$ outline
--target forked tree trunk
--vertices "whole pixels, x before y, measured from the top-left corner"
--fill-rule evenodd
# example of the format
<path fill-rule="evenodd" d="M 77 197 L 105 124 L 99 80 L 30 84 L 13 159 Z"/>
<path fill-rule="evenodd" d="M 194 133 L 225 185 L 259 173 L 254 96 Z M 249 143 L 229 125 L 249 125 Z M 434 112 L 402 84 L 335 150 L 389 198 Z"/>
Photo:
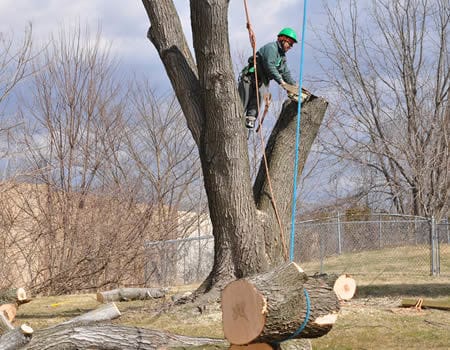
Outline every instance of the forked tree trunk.
<path fill-rule="evenodd" d="M 293 338 L 310 338 L 319 337 L 329 332 L 336 319 L 339 308 L 339 302 L 332 288 L 322 279 L 307 276 L 296 263 L 288 263 L 275 270 L 232 282 L 222 291 L 222 299 L 223 325 L 225 337 L 233 344 L 241 345 L 252 343 L 271 343 Z M 296 336 L 295 332 L 304 324 L 303 330 Z"/>
<path fill-rule="evenodd" d="M 244 126 L 243 110 L 237 90 L 237 84 L 230 52 L 228 29 L 228 12 L 229 0 L 199 0 L 190 2 L 192 35 L 195 59 L 190 50 L 173 1 L 142 0 L 151 25 L 147 35 L 156 48 L 179 101 L 189 128 L 198 146 L 215 242 L 214 262 L 211 273 L 202 285 L 201 291 L 208 291 L 215 286 L 220 288 L 228 281 L 266 271 L 284 261 L 282 238 L 289 229 L 288 218 L 290 214 L 293 183 L 293 161 L 294 157 L 297 104 L 291 103 L 283 111 L 271 136 L 266 152 L 269 162 L 269 172 L 274 191 L 268 191 L 268 176 L 261 169 L 254 187 L 251 179 L 248 151 L 247 130 Z M 318 98 L 305 104 L 304 125 L 300 150 L 301 170 L 315 138 L 327 107 L 325 99 Z M 272 198 L 275 198 L 284 229 L 280 230 L 273 208 Z"/>

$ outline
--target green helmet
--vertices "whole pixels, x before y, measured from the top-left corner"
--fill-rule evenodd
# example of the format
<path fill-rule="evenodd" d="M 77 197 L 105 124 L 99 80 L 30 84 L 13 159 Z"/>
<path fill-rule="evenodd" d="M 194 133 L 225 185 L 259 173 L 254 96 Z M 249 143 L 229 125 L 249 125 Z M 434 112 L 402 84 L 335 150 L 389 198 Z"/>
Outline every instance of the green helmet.
<path fill-rule="evenodd" d="M 297 42 L 297 35 L 295 31 L 291 28 L 287 28 L 289 27 L 285 28 L 284 28 L 279 32 L 278 37 L 283 35 L 284 36 L 291 38 L 296 44 Z"/>

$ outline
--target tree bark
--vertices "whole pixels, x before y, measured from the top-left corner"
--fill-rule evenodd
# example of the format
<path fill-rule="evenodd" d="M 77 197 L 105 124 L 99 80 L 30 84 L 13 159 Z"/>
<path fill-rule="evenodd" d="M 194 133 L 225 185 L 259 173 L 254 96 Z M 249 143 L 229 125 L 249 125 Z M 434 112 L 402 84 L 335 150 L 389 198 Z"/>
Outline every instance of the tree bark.
<path fill-rule="evenodd" d="M 13 350 L 20 349 L 30 341 L 33 332 L 32 328 L 26 325 L 21 325 L 21 326 L 10 331 L 4 334 L 0 338 L 0 350 Z"/>
<path fill-rule="evenodd" d="M 275 270 L 232 282 L 222 291 L 222 299 L 223 325 L 225 337 L 233 344 L 241 345 L 252 343 L 270 343 L 282 341 L 292 338 L 313 338 L 322 336 L 329 332 L 336 319 L 339 308 L 339 302 L 331 287 L 324 281 L 319 278 L 309 277 L 294 263 L 288 263 Z M 303 330 L 297 336 L 293 335 L 303 323 L 307 313 L 307 305 L 305 289 L 309 298 L 309 316 Z"/>
<path fill-rule="evenodd" d="M 292 206 L 292 199 L 294 168 L 296 131 L 298 104 L 288 100 L 284 104 L 280 115 L 270 136 L 265 150 L 273 193 L 270 190 L 265 166 L 262 159 L 253 189 L 257 208 L 268 216 L 267 220 L 273 223 L 277 222 L 273 201 L 275 200 L 284 231 L 282 238 L 289 237 Z M 311 96 L 311 99 L 302 104 L 301 125 L 301 136 L 299 146 L 299 166 L 297 170 L 299 179 L 303 171 L 305 163 L 321 124 L 329 103 L 321 97 Z M 276 267 L 281 261 L 281 255 L 280 228 L 274 223 L 269 229 L 276 236 L 274 240 L 266 240 L 266 248 L 271 260 L 271 265 Z M 269 231 L 265 234 L 270 236 Z"/>
<path fill-rule="evenodd" d="M 106 350 L 127 349 L 132 349 L 151 350 L 178 346 L 182 347 L 191 345 L 220 344 L 224 344 L 223 340 L 208 338 L 197 338 L 171 334 L 166 332 L 134 327 L 119 326 L 113 325 L 63 325 L 37 331 L 28 345 L 23 348 L 25 350 L 39 350 L 43 349 L 50 350 L 73 350 L 102 349 Z"/>
<path fill-rule="evenodd" d="M 99 292 L 97 294 L 97 301 L 104 303 L 105 302 L 119 301 L 142 300 L 159 298 L 163 298 L 167 292 L 167 288 L 119 288 L 114 290 Z"/>

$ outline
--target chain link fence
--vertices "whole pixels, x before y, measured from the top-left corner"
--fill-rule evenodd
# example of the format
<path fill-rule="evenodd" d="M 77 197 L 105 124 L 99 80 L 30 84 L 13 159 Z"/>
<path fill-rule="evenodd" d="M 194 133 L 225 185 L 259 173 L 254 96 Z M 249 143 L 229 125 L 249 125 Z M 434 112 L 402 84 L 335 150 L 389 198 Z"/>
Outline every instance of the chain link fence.
<path fill-rule="evenodd" d="M 335 217 L 298 223 L 295 246 L 295 261 L 301 262 L 301 266 L 309 270 L 318 271 L 322 273 L 348 273 L 354 275 L 376 276 L 405 275 L 414 276 L 439 275 L 443 273 L 450 274 L 450 267 L 448 263 L 448 248 L 450 241 L 443 233 L 448 227 L 448 223 L 436 224 L 434 220 L 421 217 L 380 214 L 367 214 L 363 220 L 358 217 L 339 215 Z"/>
<path fill-rule="evenodd" d="M 332 273 L 370 276 L 411 276 L 450 275 L 450 230 L 448 222 L 435 223 L 433 219 L 420 217 L 383 214 L 370 214 L 360 217 L 339 215 L 325 219 L 297 222 L 296 229 L 294 261 L 299 262 L 302 268 L 309 272 Z M 212 236 L 198 236 L 175 240 L 146 242 L 146 253 L 147 257 L 145 275 L 147 285 L 190 284 L 200 282 L 206 278 L 213 264 L 214 241 Z"/>

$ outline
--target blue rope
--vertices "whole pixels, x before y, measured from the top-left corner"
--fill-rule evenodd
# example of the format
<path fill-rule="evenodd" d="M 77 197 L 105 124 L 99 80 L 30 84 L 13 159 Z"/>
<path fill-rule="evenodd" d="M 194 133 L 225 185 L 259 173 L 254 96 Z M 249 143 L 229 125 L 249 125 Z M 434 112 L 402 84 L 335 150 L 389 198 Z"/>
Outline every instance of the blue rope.
<path fill-rule="evenodd" d="M 301 44 L 300 70 L 299 83 L 299 98 L 297 116 L 296 136 L 295 155 L 294 173 L 293 192 L 292 216 L 291 223 L 290 248 L 290 261 L 294 261 L 294 252 L 295 220 L 296 209 L 297 195 L 297 184 L 299 156 L 300 131 L 301 109 L 301 96 L 303 77 L 304 52 L 304 48 L 306 27 L 306 20 L 307 0 L 304 0 L 303 21 Z"/>
<path fill-rule="evenodd" d="M 305 317 L 303 322 L 300 326 L 292 335 L 285 339 L 281 341 L 276 342 L 273 344 L 279 344 L 282 342 L 296 338 L 297 338 L 300 333 L 304 330 L 309 320 L 310 314 L 310 308 L 311 308 L 309 295 L 306 289 L 304 287 L 304 294 L 306 302 L 306 312 Z"/>

